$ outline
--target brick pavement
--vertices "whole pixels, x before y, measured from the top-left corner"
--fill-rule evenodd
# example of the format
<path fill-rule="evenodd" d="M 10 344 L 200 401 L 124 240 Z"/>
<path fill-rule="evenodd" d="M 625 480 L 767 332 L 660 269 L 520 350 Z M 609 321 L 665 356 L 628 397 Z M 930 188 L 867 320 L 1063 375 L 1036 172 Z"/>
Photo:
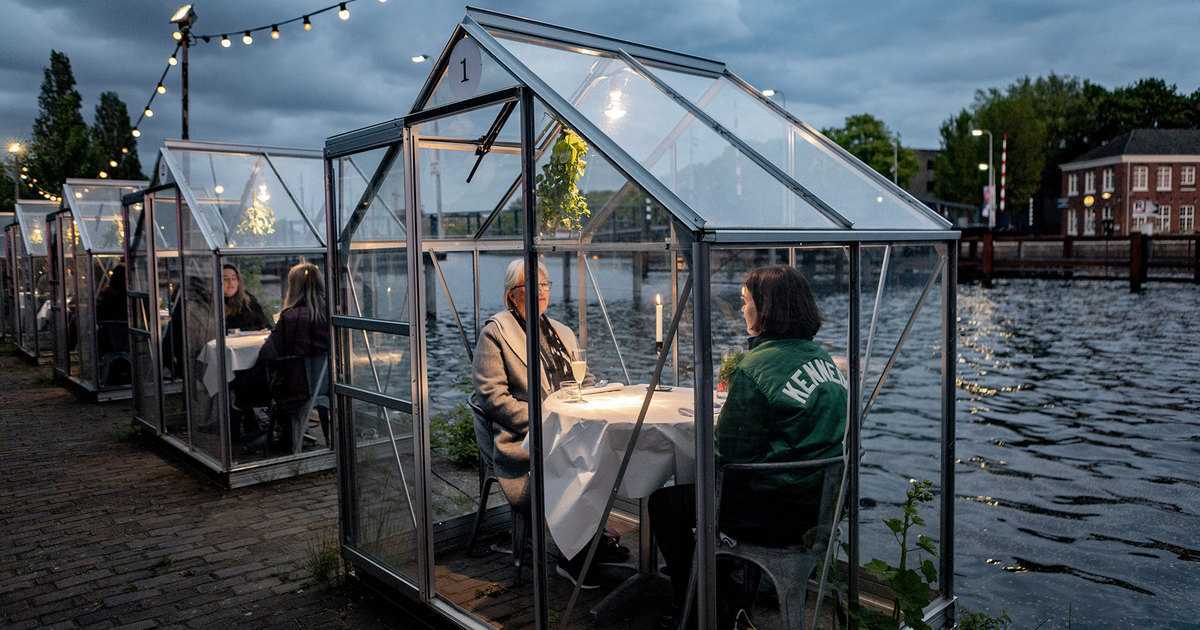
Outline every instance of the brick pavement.
<path fill-rule="evenodd" d="M 49 367 L 34 368 L 6 354 L 0 357 L 0 627 L 9 628 L 381 628 L 413 626 L 404 614 L 358 588 L 329 586 L 315 581 L 306 565 L 314 545 L 336 533 L 336 490 L 332 472 L 230 491 L 220 489 L 156 442 L 129 436 L 129 403 L 85 404 L 49 381 Z"/>

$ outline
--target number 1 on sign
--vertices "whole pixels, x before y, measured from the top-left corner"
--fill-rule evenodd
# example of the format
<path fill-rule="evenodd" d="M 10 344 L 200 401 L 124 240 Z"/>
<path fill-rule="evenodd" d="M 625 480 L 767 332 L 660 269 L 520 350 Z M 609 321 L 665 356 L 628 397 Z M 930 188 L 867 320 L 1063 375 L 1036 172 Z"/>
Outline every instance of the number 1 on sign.
<path fill-rule="evenodd" d="M 462 78 L 459 83 L 464 83 L 469 81 L 467 73 L 467 66 L 466 59 L 465 57 L 459 61 L 462 68 Z"/>

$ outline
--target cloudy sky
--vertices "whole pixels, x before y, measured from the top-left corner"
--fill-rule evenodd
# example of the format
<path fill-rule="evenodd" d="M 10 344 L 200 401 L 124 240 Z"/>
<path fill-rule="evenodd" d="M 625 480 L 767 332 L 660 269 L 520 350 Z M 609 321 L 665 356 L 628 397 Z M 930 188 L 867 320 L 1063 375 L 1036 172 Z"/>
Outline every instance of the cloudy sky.
<path fill-rule="evenodd" d="M 1189 93 L 1198 87 L 1200 4 L 1196 0 L 1116 1 L 1037 0 L 1005 3 L 959 2 L 802 2 L 798 0 L 610 0 L 602 3 L 573 0 L 474 0 L 480 6 L 718 59 L 758 87 L 773 87 L 785 93 L 789 109 L 816 126 L 836 125 L 847 115 L 869 111 L 900 132 L 906 145 L 936 147 L 939 122 L 970 102 L 977 88 L 1002 85 L 1020 76 L 1054 72 L 1084 76 L 1111 88 L 1153 74 Z M 191 81 L 191 138 L 319 148 L 327 136 L 404 114 L 431 64 L 415 65 L 409 58 L 418 53 L 438 54 L 464 10 L 462 2 L 361 0 L 351 5 L 351 19 L 342 23 L 333 12 L 314 18 L 314 30 L 304 33 L 297 24 L 286 27 L 277 42 L 260 35 L 249 48 L 236 35 L 228 50 L 213 43 L 192 48 Z M 71 59 L 89 122 L 100 91 L 115 90 L 136 114 L 146 101 L 174 45 L 168 20 L 179 0 L 0 0 L 0 139 L 28 139 L 42 76 L 51 48 L 66 52 Z M 288 18 L 328 5 L 327 0 L 197 0 L 198 33 L 231 32 Z M 154 102 L 155 117 L 145 123 L 139 148 L 147 171 L 163 138 L 179 136 L 178 72 L 173 70 L 166 82 L 169 92 Z"/>

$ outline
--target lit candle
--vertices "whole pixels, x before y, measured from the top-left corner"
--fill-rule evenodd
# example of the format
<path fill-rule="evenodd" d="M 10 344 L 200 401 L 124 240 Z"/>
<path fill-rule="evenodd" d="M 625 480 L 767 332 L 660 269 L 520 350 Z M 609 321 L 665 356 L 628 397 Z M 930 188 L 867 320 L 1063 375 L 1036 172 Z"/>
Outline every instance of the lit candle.
<path fill-rule="evenodd" d="M 655 342 L 661 344 L 663 341 L 663 307 L 661 299 L 661 294 L 656 294 L 656 323 Z"/>

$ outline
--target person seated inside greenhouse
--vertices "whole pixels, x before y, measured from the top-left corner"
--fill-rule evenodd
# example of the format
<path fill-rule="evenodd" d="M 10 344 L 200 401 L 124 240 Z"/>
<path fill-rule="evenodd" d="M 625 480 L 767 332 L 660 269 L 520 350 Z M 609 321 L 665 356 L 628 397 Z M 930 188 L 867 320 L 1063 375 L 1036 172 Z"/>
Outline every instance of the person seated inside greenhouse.
<path fill-rule="evenodd" d="M 494 461 L 496 476 L 511 507 L 529 524 L 530 500 L 528 484 L 530 467 L 529 453 L 523 445 L 529 428 L 528 402 L 531 388 L 527 376 L 525 327 L 526 323 L 525 262 L 518 258 L 508 265 L 504 285 L 505 309 L 491 316 L 482 328 L 474 355 L 473 380 L 475 390 L 472 396 L 473 403 L 484 415 L 494 439 Z M 538 391 L 543 400 L 567 381 L 573 381 L 570 363 L 578 348 L 575 334 L 568 326 L 545 315 L 550 299 L 551 284 L 545 266 L 539 262 L 538 296 L 540 353 L 542 372 Z M 586 551 L 573 558 L 559 558 L 557 572 L 574 583 L 579 583 Z M 598 562 L 612 561 L 611 555 L 625 556 L 614 540 L 609 537 Z M 598 588 L 594 578 L 590 575 L 582 581 L 583 588 Z"/>
<path fill-rule="evenodd" d="M 128 337 L 126 269 L 124 264 L 118 264 L 108 272 L 103 284 L 97 293 L 96 302 L 97 348 L 102 373 L 99 377 L 107 385 L 121 385 L 130 383 L 130 367 L 128 355 L 129 343 Z"/>
<path fill-rule="evenodd" d="M 230 383 L 231 401 L 230 429 L 234 445 L 239 444 L 243 435 L 255 439 L 261 431 L 254 407 L 267 407 L 270 403 L 269 393 L 263 386 L 263 370 L 238 370 Z M 238 268 L 226 262 L 222 267 L 222 285 L 224 304 L 225 327 L 227 334 L 272 329 L 272 321 L 267 315 L 255 296 L 246 290 L 244 281 Z"/>
<path fill-rule="evenodd" d="M 823 323 L 805 275 L 790 266 L 782 265 L 753 269 L 741 286 L 742 313 L 749 338 L 749 349 L 730 376 L 728 394 L 715 425 L 715 456 L 718 469 L 725 464 L 808 461 L 841 455 L 846 416 L 846 381 L 828 353 L 813 339 Z M 786 473 L 764 477 L 727 477 L 721 496 L 719 530 L 731 537 L 769 546 L 800 543 L 805 533 L 816 525 L 822 489 L 823 475 Z M 654 492 L 649 499 L 650 522 L 671 577 L 676 615 L 681 614 L 693 559 L 695 516 L 695 485 L 668 486 Z M 738 609 L 749 609 L 760 580 L 757 568 L 743 566 L 738 581 L 730 567 L 724 563 L 719 568 L 722 612 L 729 620 L 718 625 L 729 628 Z M 816 369 L 819 374 L 837 373 L 831 378 L 814 379 L 806 368 Z"/>
<path fill-rule="evenodd" d="M 312 398 L 314 388 L 321 388 L 317 395 L 326 397 L 314 405 L 318 412 L 325 443 L 330 445 L 329 410 L 328 406 L 329 384 L 327 368 L 323 379 L 317 379 L 326 364 L 330 347 L 329 328 L 326 313 L 326 296 L 323 274 L 313 263 L 303 262 L 293 266 L 288 273 L 285 294 L 279 320 L 259 352 L 257 364 L 266 364 L 269 378 L 269 390 L 287 438 L 284 442 L 294 453 L 300 450 L 308 418 L 299 416 Z"/>

